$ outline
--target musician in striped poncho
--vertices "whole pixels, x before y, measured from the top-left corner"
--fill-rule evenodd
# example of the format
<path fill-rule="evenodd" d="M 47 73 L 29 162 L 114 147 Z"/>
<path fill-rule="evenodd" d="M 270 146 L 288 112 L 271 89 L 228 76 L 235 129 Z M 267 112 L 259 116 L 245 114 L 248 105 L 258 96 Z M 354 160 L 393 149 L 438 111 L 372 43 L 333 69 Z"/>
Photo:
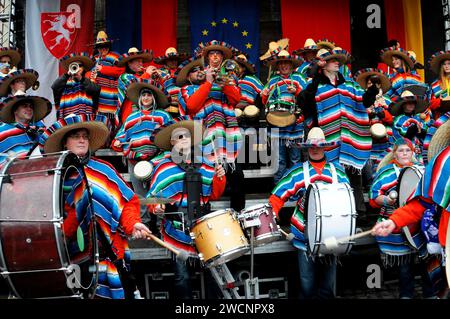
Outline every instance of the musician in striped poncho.
<path fill-rule="evenodd" d="M 313 61 L 315 60 L 317 52 L 319 51 L 319 48 L 314 40 L 310 38 L 308 38 L 305 42 L 304 47 L 300 49 L 293 51 L 293 54 L 301 56 L 304 60 L 303 62 L 295 71 L 302 74 L 307 78 L 312 76 L 311 69 L 312 64 L 313 66 Z"/>
<path fill-rule="evenodd" d="M 104 161 L 95 158 L 89 155 L 103 145 L 109 133 L 106 123 L 106 117 L 100 116 L 95 119 L 89 117 L 73 115 L 59 120 L 49 127 L 41 136 L 40 143 L 45 153 L 59 152 L 65 150 L 69 150 L 79 157 L 89 184 L 90 188 L 93 209 L 98 227 L 97 235 L 100 248 L 100 268 L 96 296 L 101 298 L 116 299 L 132 298 L 136 286 L 130 275 L 130 253 L 127 241 L 127 235 L 136 238 L 145 238 L 151 232 L 141 221 L 139 214 L 139 200 L 112 165 Z M 77 210 L 73 207 L 66 207 L 67 218 L 63 222 L 63 230 L 67 238 L 77 237 L 77 230 L 87 212 Z"/>
<path fill-rule="evenodd" d="M 292 200 L 297 200 L 297 205 L 291 219 L 291 232 L 296 236 L 293 240 L 293 244 L 298 250 L 298 255 L 301 291 L 304 298 L 308 299 L 316 297 L 323 298 L 332 298 L 335 296 L 334 289 L 336 274 L 336 261 L 334 256 L 330 255 L 325 255 L 329 262 L 322 264 L 314 259 L 319 256 L 311 256 L 306 247 L 308 244 L 304 234 L 305 230 L 305 221 L 304 217 L 305 197 L 306 191 L 310 183 L 348 183 L 348 178 L 343 168 L 336 162 L 333 163 L 326 159 L 325 154 L 325 149 L 334 146 L 336 142 L 326 142 L 323 131 L 319 128 L 315 127 L 310 130 L 307 141 L 301 145 L 308 149 L 308 161 L 296 165 L 286 172 L 273 190 L 269 200 L 277 217 L 285 202 Z M 316 277 L 320 271 L 321 283 L 319 288 L 319 281 Z"/>

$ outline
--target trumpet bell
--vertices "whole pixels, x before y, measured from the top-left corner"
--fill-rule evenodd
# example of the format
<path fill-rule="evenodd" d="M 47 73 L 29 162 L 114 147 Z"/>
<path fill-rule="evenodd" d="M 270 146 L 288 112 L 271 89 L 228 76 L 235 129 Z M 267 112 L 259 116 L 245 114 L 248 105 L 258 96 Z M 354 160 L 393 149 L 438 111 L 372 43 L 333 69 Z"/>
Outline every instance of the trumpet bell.
<path fill-rule="evenodd" d="M 36 81 L 32 86 L 32 90 L 36 91 L 37 90 L 38 90 L 40 86 L 40 82 L 38 81 Z"/>
<path fill-rule="evenodd" d="M 73 75 L 79 72 L 80 67 L 78 63 L 76 62 L 72 62 L 69 66 L 69 73 Z"/>

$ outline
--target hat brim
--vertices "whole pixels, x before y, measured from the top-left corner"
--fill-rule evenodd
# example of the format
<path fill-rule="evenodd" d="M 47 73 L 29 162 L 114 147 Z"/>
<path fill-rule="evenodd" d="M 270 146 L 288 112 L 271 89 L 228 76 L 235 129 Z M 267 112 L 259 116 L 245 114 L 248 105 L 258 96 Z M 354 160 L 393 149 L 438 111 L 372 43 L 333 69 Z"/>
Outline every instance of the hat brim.
<path fill-rule="evenodd" d="M 79 55 L 81 56 L 76 56 L 70 57 L 61 61 L 61 66 L 64 70 L 68 71 L 70 64 L 77 61 L 82 63 L 85 71 L 87 72 L 87 71 L 91 70 L 95 63 L 90 57 L 86 56 L 83 56 Z"/>
<path fill-rule="evenodd" d="M 228 48 L 224 46 L 218 45 L 212 45 L 205 47 L 202 51 L 202 56 L 206 58 L 209 52 L 214 50 L 221 51 L 223 54 L 224 55 L 223 60 L 230 59 L 232 56 L 232 52 L 231 48 Z"/>
<path fill-rule="evenodd" d="M 439 75 L 440 73 L 440 69 L 442 62 L 444 62 L 446 60 L 450 60 L 450 52 L 449 52 L 437 56 L 430 60 L 430 68 L 435 74 Z"/>
<path fill-rule="evenodd" d="M 245 61 L 241 59 L 236 58 L 235 61 L 242 65 L 247 69 L 249 73 L 253 74 L 256 73 L 256 69 L 252 64 L 247 61 Z"/>
<path fill-rule="evenodd" d="M 375 75 L 379 77 L 381 82 L 381 85 L 383 93 L 385 93 L 391 88 L 392 84 L 388 77 L 386 75 L 379 72 L 373 71 L 367 71 L 357 75 L 356 79 L 355 79 L 358 84 L 365 90 L 367 89 L 367 79 L 372 76 Z"/>
<path fill-rule="evenodd" d="M 176 82 L 177 86 L 181 87 L 184 86 L 187 81 L 187 77 L 192 68 L 199 66 L 203 67 L 204 65 L 204 61 L 203 57 L 198 59 L 197 59 L 189 63 L 181 69 L 176 78 Z"/>
<path fill-rule="evenodd" d="M 52 106 L 51 102 L 47 99 L 42 97 L 36 96 L 28 96 L 25 95 L 21 96 L 14 96 L 9 98 L 5 100 L 2 106 L 0 113 L 0 121 L 7 123 L 12 123 L 16 122 L 14 114 L 12 112 L 14 106 L 23 101 L 27 100 L 31 100 L 33 103 L 33 121 L 37 122 L 41 120 L 47 116 L 51 111 Z"/>
<path fill-rule="evenodd" d="M 39 76 L 37 72 L 33 70 L 28 70 L 30 71 L 23 71 L 25 72 L 17 71 L 15 72 L 10 74 L 3 79 L 0 83 L 0 96 L 7 96 L 11 85 L 13 81 L 17 79 L 22 78 L 25 80 L 26 84 L 26 90 L 27 90 L 32 87 L 37 80 Z"/>
<path fill-rule="evenodd" d="M 307 148 L 305 149 L 312 148 L 323 148 L 326 150 L 337 146 L 341 144 L 338 142 L 334 142 L 316 143 L 310 143 L 306 142 L 304 143 L 299 143 L 299 146 L 302 148 Z"/>
<path fill-rule="evenodd" d="M 392 152 L 389 152 L 389 153 L 385 155 L 378 165 L 376 170 L 377 172 L 381 170 L 384 167 L 388 165 L 393 161 L 394 157 Z"/>
<path fill-rule="evenodd" d="M 334 59 L 338 60 L 341 65 L 346 65 L 350 58 L 350 56 L 349 54 L 339 53 L 333 53 L 329 55 L 328 55 L 322 59 L 325 61 L 328 61 L 332 59 Z"/>
<path fill-rule="evenodd" d="M 412 102 L 416 102 L 416 106 L 414 110 L 414 114 L 422 113 L 426 110 L 429 104 L 426 100 L 415 98 L 402 98 L 397 102 L 395 103 L 390 105 L 389 111 L 394 117 L 399 115 L 402 111 L 402 107 L 405 103 Z"/>
<path fill-rule="evenodd" d="M 157 106 L 157 108 L 162 108 L 166 107 L 169 103 L 168 99 L 160 89 L 153 85 L 149 83 L 141 82 L 133 82 L 128 86 L 127 91 L 127 96 L 135 105 L 139 105 L 139 102 L 140 92 L 143 88 L 147 88 L 151 90 L 153 93 L 156 100 Z"/>
<path fill-rule="evenodd" d="M 447 122 L 440 126 L 434 134 L 431 140 L 428 151 L 428 158 L 430 161 L 444 149 L 450 145 L 450 121 L 447 121 Z"/>
<path fill-rule="evenodd" d="M 393 62 L 392 59 L 393 56 L 398 56 L 402 58 L 408 65 L 410 69 L 414 69 L 415 61 L 412 60 L 410 56 L 408 56 L 405 52 L 394 50 L 389 50 L 384 52 L 381 56 L 381 60 L 386 64 L 391 67 L 394 68 Z"/>
<path fill-rule="evenodd" d="M 9 50 L 0 51 L 0 57 L 7 56 L 9 56 L 11 59 L 12 64 L 17 67 L 18 63 L 21 61 L 21 57 L 20 53 L 16 50 L 9 49 Z"/>
<path fill-rule="evenodd" d="M 318 50 L 322 49 L 326 49 L 331 51 L 332 50 L 335 48 L 336 48 L 336 44 L 330 41 L 320 41 L 316 43 Z"/>
<path fill-rule="evenodd" d="M 293 54 L 296 55 L 301 55 L 305 54 L 309 52 L 316 52 L 316 54 L 319 50 L 320 49 L 316 46 L 309 46 L 311 47 L 306 47 L 293 51 Z"/>
<path fill-rule="evenodd" d="M 139 58 L 143 59 L 143 63 L 148 63 L 152 61 L 153 57 L 153 56 L 152 52 L 140 52 L 142 53 L 132 54 L 127 56 L 118 61 L 117 65 L 120 67 L 122 67 L 126 65 L 129 62 L 134 59 L 138 59 Z"/>
<path fill-rule="evenodd" d="M 163 150 L 172 150 L 171 139 L 171 135 L 174 130 L 178 128 L 185 128 L 189 130 L 193 139 L 192 145 L 194 146 L 200 144 L 203 138 L 203 127 L 198 121 L 188 120 L 183 120 L 161 129 L 156 135 L 153 143 Z M 200 134 L 196 134 L 196 130 L 200 132 Z"/>
<path fill-rule="evenodd" d="M 294 69 L 295 69 L 300 66 L 303 62 L 303 60 L 301 59 L 297 59 L 290 57 L 276 57 L 267 61 L 267 65 L 274 67 L 275 67 L 278 62 L 285 61 L 289 61 L 293 63 Z"/>
<path fill-rule="evenodd" d="M 44 145 L 44 153 L 53 153 L 62 151 L 64 147 L 62 144 L 62 140 L 67 133 L 73 130 L 82 129 L 87 129 L 89 132 L 89 149 L 94 152 L 104 145 L 109 134 L 109 131 L 107 127 L 104 123 L 97 121 L 88 121 L 84 122 L 80 122 L 68 125 L 60 128 L 50 135 L 46 141 Z"/>
<path fill-rule="evenodd" d="M 160 65 L 164 65 L 168 59 L 174 59 L 178 61 L 178 63 L 180 63 L 188 59 L 189 57 L 190 56 L 186 53 L 178 53 L 175 55 L 169 56 L 165 56 L 167 55 L 157 57 L 152 61 L 156 64 Z"/>

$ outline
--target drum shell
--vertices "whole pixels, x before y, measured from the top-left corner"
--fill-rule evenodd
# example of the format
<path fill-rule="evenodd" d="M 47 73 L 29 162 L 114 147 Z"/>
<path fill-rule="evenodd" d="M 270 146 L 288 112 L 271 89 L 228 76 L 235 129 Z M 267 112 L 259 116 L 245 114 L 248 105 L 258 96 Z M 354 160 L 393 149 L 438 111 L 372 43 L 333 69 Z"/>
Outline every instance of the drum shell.
<path fill-rule="evenodd" d="M 409 199 L 414 193 L 418 185 L 423 174 L 423 169 L 416 166 L 410 166 L 403 169 L 400 174 L 398 180 L 397 193 L 398 191 L 398 206 L 400 207 L 404 206 Z"/>
<path fill-rule="evenodd" d="M 278 104 L 269 105 L 266 109 L 266 119 L 269 124 L 279 127 L 286 127 L 291 125 L 295 123 L 296 119 L 295 112 L 295 104 L 289 105 Z"/>
<path fill-rule="evenodd" d="M 266 244 L 275 241 L 279 240 L 281 237 L 281 233 L 278 226 L 276 222 L 276 217 L 273 211 L 271 206 L 266 204 L 262 204 L 258 205 L 255 205 L 241 211 L 239 215 L 239 219 L 243 220 L 248 220 L 257 218 L 259 222 L 259 226 L 254 227 L 254 239 L 257 246 Z M 247 228 L 247 231 L 250 232 L 250 228 Z M 245 221 L 243 223 L 245 226 Z"/>

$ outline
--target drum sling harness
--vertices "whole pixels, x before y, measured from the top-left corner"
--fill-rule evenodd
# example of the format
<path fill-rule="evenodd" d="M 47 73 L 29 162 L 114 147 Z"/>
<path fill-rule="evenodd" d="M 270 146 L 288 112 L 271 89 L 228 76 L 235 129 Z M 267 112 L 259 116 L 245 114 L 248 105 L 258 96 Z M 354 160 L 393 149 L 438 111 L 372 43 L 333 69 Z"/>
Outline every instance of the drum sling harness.
<path fill-rule="evenodd" d="M 303 171 L 305 184 L 305 188 L 307 189 L 311 182 L 310 180 L 310 178 L 311 180 L 309 171 L 310 167 L 308 160 L 303 163 Z M 338 181 L 337 176 L 336 169 L 333 163 L 329 163 L 331 172 L 332 174 L 332 183 L 337 183 Z"/>

